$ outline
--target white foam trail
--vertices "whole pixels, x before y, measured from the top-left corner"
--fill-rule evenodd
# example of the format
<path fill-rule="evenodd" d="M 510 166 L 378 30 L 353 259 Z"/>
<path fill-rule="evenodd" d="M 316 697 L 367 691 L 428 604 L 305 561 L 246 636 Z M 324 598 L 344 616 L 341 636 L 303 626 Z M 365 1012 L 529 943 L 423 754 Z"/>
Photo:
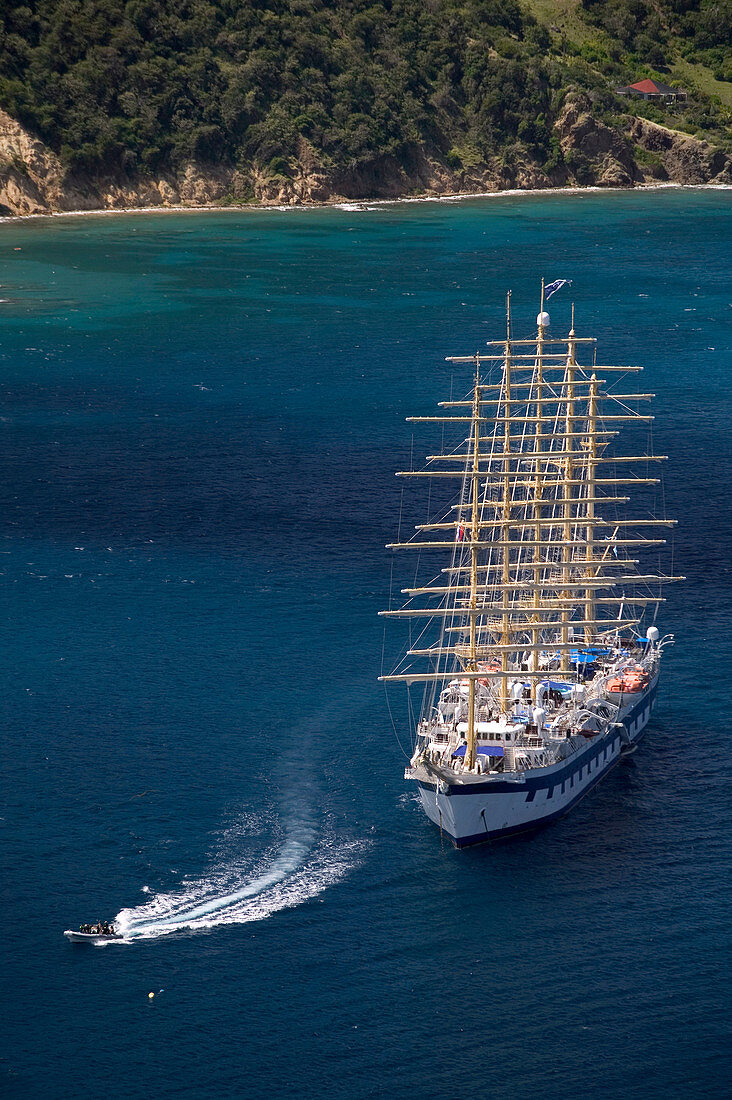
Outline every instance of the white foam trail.
<path fill-rule="evenodd" d="M 302 820 L 292 823 L 281 848 L 256 867 L 238 867 L 235 862 L 222 860 L 198 881 L 186 883 L 180 892 L 157 895 L 143 905 L 121 910 L 114 922 L 127 940 L 155 938 L 183 930 L 198 931 L 225 924 L 242 923 L 263 919 L 280 910 L 296 906 L 316 896 L 345 875 L 354 865 L 362 845 L 356 842 L 339 842 L 334 838 L 323 838 L 314 848 L 315 828 L 311 823 Z"/>

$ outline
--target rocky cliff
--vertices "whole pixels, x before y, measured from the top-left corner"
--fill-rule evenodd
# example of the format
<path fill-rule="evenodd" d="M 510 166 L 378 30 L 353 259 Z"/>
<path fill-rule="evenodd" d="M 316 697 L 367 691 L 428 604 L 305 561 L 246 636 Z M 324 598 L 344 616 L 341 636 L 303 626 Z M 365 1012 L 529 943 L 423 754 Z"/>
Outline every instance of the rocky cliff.
<path fill-rule="evenodd" d="M 330 170 L 322 164 L 316 151 L 303 139 L 286 175 L 271 175 L 254 165 L 248 172 L 228 167 L 189 163 L 181 171 L 154 177 L 124 177 L 91 178 L 68 173 L 55 153 L 0 110 L 0 215 L 24 215 L 91 210 L 131 209 L 153 207 L 197 207 L 237 203 L 287 205 L 401 197 L 418 194 L 425 196 L 571 186 L 629 187 L 663 180 L 683 184 L 732 183 L 732 156 L 708 143 L 640 118 L 628 116 L 623 130 L 611 128 L 594 118 L 589 100 L 581 94 L 569 95 L 553 128 L 562 154 L 550 170 L 522 157 L 504 157 L 474 168 L 449 168 L 437 151 L 415 145 L 405 158 L 380 157 L 347 171 Z"/>

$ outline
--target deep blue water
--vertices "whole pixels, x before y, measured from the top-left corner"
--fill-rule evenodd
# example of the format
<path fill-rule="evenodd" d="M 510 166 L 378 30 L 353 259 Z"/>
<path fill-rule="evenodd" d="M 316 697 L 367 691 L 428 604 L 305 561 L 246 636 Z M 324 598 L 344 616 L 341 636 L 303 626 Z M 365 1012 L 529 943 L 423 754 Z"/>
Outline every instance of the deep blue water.
<path fill-rule="evenodd" d="M 454 1098 L 728 1096 L 729 767 L 729 374 L 732 309 L 730 191 L 670 190 L 648 193 L 527 196 L 339 210 L 76 217 L 0 224 L 2 709 L 2 936 L 5 950 L 0 1092 L 24 1097 Z M 669 589 L 659 625 L 675 633 L 656 714 L 642 746 L 566 819 L 531 838 L 460 853 L 444 847 L 402 783 L 404 756 L 393 730 L 379 674 L 392 562 L 383 545 L 397 533 L 401 486 L 391 475 L 411 460 L 410 414 L 433 413 L 435 402 L 470 383 L 442 361 L 502 333 L 505 290 L 512 289 L 516 333 L 531 334 L 540 276 L 575 280 L 550 306 L 556 328 L 565 329 L 574 297 L 579 330 L 600 337 L 600 360 L 645 363 L 637 388 L 656 393 L 654 443 L 666 455 L 666 510 L 679 519 L 672 564 L 689 582 Z M 130 945 L 74 949 L 60 932 L 126 910 L 143 932 Z M 397 690 L 389 698 L 401 743 L 410 746 L 405 699 Z M 386 639 L 387 664 L 403 640 L 396 625 Z M 175 927 L 190 906 L 197 908 L 195 929 Z M 419 502 L 404 500 L 404 523 L 418 514 Z"/>

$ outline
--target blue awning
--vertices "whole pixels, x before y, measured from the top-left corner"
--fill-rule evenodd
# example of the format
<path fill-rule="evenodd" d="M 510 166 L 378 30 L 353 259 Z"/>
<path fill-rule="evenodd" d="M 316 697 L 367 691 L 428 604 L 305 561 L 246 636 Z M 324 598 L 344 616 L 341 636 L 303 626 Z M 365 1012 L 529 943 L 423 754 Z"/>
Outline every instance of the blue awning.
<path fill-rule="evenodd" d="M 570 651 L 570 659 L 573 664 L 590 664 L 595 662 L 597 658 L 597 654 L 589 651 Z"/>
<path fill-rule="evenodd" d="M 572 686 L 571 684 L 563 683 L 547 680 L 540 681 L 541 686 L 547 687 L 548 689 L 558 691 L 563 693 L 566 692 L 571 691 Z"/>
<path fill-rule="evenodd" d="M 502 745 L 490 744 L 477 744 L 477 754 L 482 755 L 500 757 L 504 756 L 504 749 Z M 467 745 L 460 745 L 452 755 L 452 759 L 465 757 Z"/>

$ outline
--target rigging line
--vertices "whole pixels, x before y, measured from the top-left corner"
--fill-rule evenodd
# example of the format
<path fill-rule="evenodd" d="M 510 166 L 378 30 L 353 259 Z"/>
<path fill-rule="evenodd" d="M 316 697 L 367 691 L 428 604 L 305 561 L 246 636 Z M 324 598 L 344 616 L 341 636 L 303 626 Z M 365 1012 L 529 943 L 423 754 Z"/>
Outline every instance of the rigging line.
<path fill-rule="evenodd" d="M 400 501 L 398 527 L 398 533 L 400 541 L 403 522 L 403 517 L 404 497 L 406 485 L 402 485 L 400 496 Z M 391 610 L 393 602 L 393 585 L 394 559 L 392 555 L 390 574 L 389 601 L 389 610 Z M 397 669 L 405 659 L 408 649 L 413 648 L 410 640 L 408 640 L 406 647 L 403 646 L 396 665 Z M 414 438 L 414 433 L 412 433 L 410 452 L 410 468 L 413 468 Z M 407 635 L 411 636 L 411 625 Z"/>
<path fill-rule="evenodd" d="M 405 750 L 400 740 L 389 699 L 388 684 L 384 681 L 384 687 L 385 699 L 395 738 L 405 758 L 410 759 L 409 755 Z M 383 676 L 385 649 L 386 627 L 385 625 L 382 643 L 382 652 L 381 667 Z"/>
<path fill-rule="evenodd" d="M 610 394 L 613 399 L 615 405 L 618 406 L 626 412 L 635 416 L 639 419 L 643 419 L 642 414 L 638 413 L 638 410 L 634 409 L 624 402 Z M 602 420 L 602 417 L 597 418 Z"/>
<path fill-rule="evenodd" d="M 444 637 L 448 621 L 453 627 L 456 620 L 457 608 L 446 598 L 442 604 L 441 623 L 439 629 L 440 638 Z M 432 709 L 438 692 L 439 684 L 426 682 L 423 697 L 423 714 Z M 467 478 L 464 476 L 458 492 L 458 500 L 461 506 L 465 505 L 469 488 Z M 456 537 L 451 556 L 451 564 L 454 568 L 456 558 L 459 554 L 461 562 L 464 557 L 465 546 L 461 546 Z M 452 453 L 456 452 L 460 446 L 466 445 L 465 471 L 469 462 L 470 442 L 473 433 L 472 428 L 466 439 L 452 449 Z M 444 654 L 444 671 L 447 671 L 449 656 Z M 437 656 L 436 671 L 440 671 L 441 656 Z M 451 399 L 453 391 L 454 371 L 451 375 Z M 422 633 L 424 634 L 431 620 L 428 621 Z M 469 396 L 465 392 L 464 399 Z M 443 427 L 443 442 L 444 440 L 444 425 Z M 472 491 L 472 482 L 469 487 Z"/>
<path fill-rule="evenodd" d="M 434 699 L 435 685 L 425 682 L 423 693 L 422 706 L 422 713 L 426 713 L 431 707 Z M 442 422 L 441 435 L 440 454 L 444 456 L 446 444 L 445 438 L 446 434 L 446 421 Z M 452 403 L 454 390 L 455 373 L 454 368 L 450 374 L 450 382 L 449 399 Z M 462 444 L 457 444 L 452 446 L 451 454 L 455 453 Z M 440 519 L 449 519 L 449 509 L 441 515 Z M 418 640 L 419 641 L 425 632 L 430 621 L 428 621 Z"/>
<path fill-rule="evenodd" d="M 412 472 L 414 469 L 414 431 L 412 431 L 410 449 L 410 464 L 409 468 Z M 412 639 L 412 625 L 410 620 L 408 627 L 408 647 L 409 649 L 413 648 Z M 418 552 L 417 561 L 415 567 L 415 588 L 416 586 L 416 576 L 418 571 L 420 554 Z"/>
<path fill-rule="evenodd" d="M 403 512 L 404 498 L 404 494 L 406 486 L 404 483 L 402 486 L 400 497 L 399 517 L 398 524 L 398 539 L 401 543 L 401 535 Z M 410 469 L 411 467 L 411 457 L 410 459 Z"/>
<path fill-rule="evenodd" d="M 415 567 L 414 583 L 414 587 L 417 587 L 418 576 L 420 567 L 421 559 L 421 550 L 418 550 Z M 428 496 L 431 495 L 431 485 L 428 492 Z M 429 500 L 428 502 L 428 515 L 429 513 Z"/>
<path fill-rule="evenodd" d="M 428 478 L 427 515 L 430 516 L 431 514 L 432 480 Z M 417 560 L 415 570 L 415 588 L 417 583 L 421 559 L 421 551 L 418 551 Z M 423 709 L 426 704 L 429 687 L 426 681 L 423 690 L 422 705 Z M 411 625 L 410 627 L 410 641 L 411 639 Z M 444 424 L 443 426 L 443 439 L 444 437 Z M 415 647 L 410 644 L 410 649 Z M 423 632 L 421 632 L 419 637 L 421 638 Z M 444 450 L 444 442 L 443 447 Z"/>
<path fill-rule="evenodd" d="M 439 605 L 434 608 L 434 613 L 431 617 L 427 618 L 414 643 L 409 642 L 400 652 L 396 665 L 396 670 L 409 671 L 405 665 L 406 658 L 410 656 L 409 650 L 420 643 L 424 635 L 428 631 L 433 620 L 438 616 L 439 612 L 444 610 L 443 605 Z M 410 597 L 407 603 L 408 605 L 415 597 Z"/>
<path fill-rule="evenodd" d="M 432 709 L 438 688 L 436 683 L 425 682 L 422 703 L 422 713 L 426 713 Z M 442 610 L 442 623 L 441 630 L 443 635 L 450 609 L 447 599 L 440 608 L 435 608 L 435 619 L 437 619 L 439 611 Z M 455 454 L 465 445 L 469 444 L 469 437 L 452 446 L 450 453 Z M 446 423 L 443 421 L 441 440 L 441 454 L 445 454 L 445 439 Z M 417 643 L 421 640 L 434 620 L 428 620 L 420 634 Z M 450 401 L 453 397 L 455 374 L 453 370 L 450 377 Z M 449 519 L 452 510 L 449 506 L 446 511 L 441 515 L 439 519 Z M 462 505 L 464 499 L 463 491 L 466 484 L 462 485 L 458 499 Z M 439 671 L 440 661 L 438 656 L 437 665 L 434 671 Z M 457 541 L 453 550 L 453 562 L 455 556 L 457 545 Z M 454 622 L 454 607 L 453 609 L 451 622 Z M 445 671 L 447 667 L 447 657 L 445 663 Z"/>
<path fill-rule="evenodd" d="M 416 717 L 411 698 L 411 685 L 407 683 L 407 697 L 408 713 L 409 729 L 416 729 Z"/>
<path fill-rule="evenodd" d="M 608 395 L 612 397 L 611 389 L 618 386 L 621 382 L 629 376 L 629 372 L 624 372 L 626 373 L 621 374 L 610 383 L 609 383 L 606 391 Z"/>
<path fill-rule="evenodd" d="M 391 610 L 392 608 L 393 596 L 393 583 L 394 561 L 394 554 L 391 558 L 390 569 L 389 592 L 388 609 Z M 383 666 L 382 671 L 383 673 Z"/>
<path fill-rule="evenodd" d="M 653 491 L 653 500 L 654 512 L 656 508 L 656 493 L 660 491 L 661 514 L 664 519 L 667 518 L 665 487 L 665 479 L 661 477 L 659 486 L 654 486 Z M 673 575 L 674 563 L 675 541 L 675 532 L 672 528 L 669 551 L 670 557 L 671 576 Z M 649 423 L 649 431 L 650 453 L 653 453 L 654 440 L 653 433 L 653 423 Z M 655 624 L 660 607 L 657 603 L 654 610 L 652 623 Z M 662 556 L 661 548 L 659 548 L 659 574 L 661 574 Z M 659 585 L 659 594 L 661 589 Z"/>
<path fill-rule="evenodd" d="M 444 453 L 445 443 L 445 439 L 446 423 L 447 422 L 443 421 L 441 435 L 441 453 Z M 454 369 L 450 375 L 450 402 L 453 398 L 454 374 Z"/>

